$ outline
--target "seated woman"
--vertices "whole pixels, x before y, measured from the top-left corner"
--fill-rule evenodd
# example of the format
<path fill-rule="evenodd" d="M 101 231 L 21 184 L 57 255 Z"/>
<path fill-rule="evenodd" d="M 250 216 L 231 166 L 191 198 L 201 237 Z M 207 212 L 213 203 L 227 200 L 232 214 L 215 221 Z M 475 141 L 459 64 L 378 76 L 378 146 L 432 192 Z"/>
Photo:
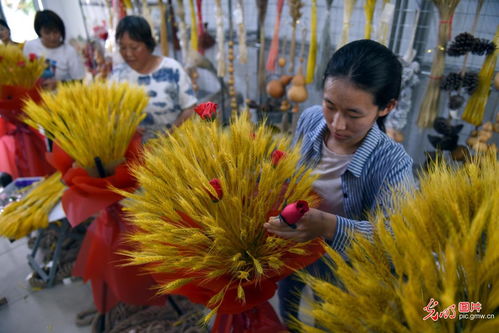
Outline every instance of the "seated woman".
<path fill-rule="evenodd" d="M 383 121 L 396 105 L 400 92 L 402 67 L 396 56 L 386 47 L 372 40 L 358 40 L 344 46 L 335 52 L 327 65 L 323 80 L 323 96 L 322 105 L 313 106 L 304 111 L 299 120 L 294 140 L 301 143 L 302 162 L 310 166 L 319 177 L 314 184 L 314 189 L 323 199 L 318 209 L 310 209 L 297 224 L 297 229 L 292 229 L 277 217 L 272 217 L 264 225 L 268 231 L 282 237 L 304 242 L 319 237 L 323 237 L 331 247 L 343 255 L 351 240 L 357 233 L 369 237 L 373 231 L 373 224 L 366 220 L 369 213 L 373 213 L 377 207 L 389 204 L 391 189 L 413 183 L 412 160 L 401 145 L 396 143 L 385 134 Z M 285 322 L 289 325 L 291 317 L 297 317 L 301 291 L 305 285 L 293 275 L 281 281 L 279 288 L 280 313 Z M 319 260 L 307 268 L 312 274 L 322 276 L 329 273 Z"/>
<path fill-rule="evenodd" d="M 4 45 L 6 45 L 10 44 L 18 46 L 22 46 L 22 44 L 12 41 L 11 36 L 11 31 L 6 21 L 2 19 L 0 19 L 0 39 Z"/>
<path fill-rule="evenodd" d="M 180 64 L 174 59 L 158 56 L 153 54 L 156 43 L 153 38 L 149 24 L 144 18 L 137 16 L 126 16 L 118 24 L 115 36 L 121 55 L 125 62 L 115 67 L 110 79 L 116 81 L 126 81 L 143 86 L 149 96 L 149 103 L 146 108 L 147 116 L 142 125 L 146 130 L 146 137 L 152 135 L 154 131 L 162 129 L 172 129 L 179 125 L 193 114 L 193 108 L 197 101 L 192 88 L 190 79 Z"/>
<path fill-rule="evenodd" d="M 70 45 L 65 42 L 65 26 L 61 18 L 54 12 L 50 10 L 45 10 L 36 12 L 34 23 L 35 32 L 40 37 L 34 40 L 26 42 L 23 51 L 25 55 L 34 54 L 45 58 L 47 63 L 47 67 L 43 75 L 42 88 L 50 90 L 55 89 L 58 81 L 66 81 L 79 80 L 83 79 L 85 75 L 85 71 L 83 63 L 77 51 Z"/>

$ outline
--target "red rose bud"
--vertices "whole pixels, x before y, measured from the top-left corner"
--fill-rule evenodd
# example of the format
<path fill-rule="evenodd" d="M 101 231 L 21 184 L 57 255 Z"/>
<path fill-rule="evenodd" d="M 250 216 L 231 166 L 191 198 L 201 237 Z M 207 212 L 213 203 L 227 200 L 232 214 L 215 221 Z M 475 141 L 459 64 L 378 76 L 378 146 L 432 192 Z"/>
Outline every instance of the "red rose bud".
<path fill-rule="evenodd" d="M 23 61 L 19 61 L 18 63 L 17 61 L 17 66 L 19 67 L 23 67 L 27 64 Z"/>
<path fill-rule="evenodd" d="M 223 195 L 222 187 L 219 179 L 216 178 L 211 180 L 210 179 L 209 183 L 217 193 L 217 197 L 213 196 L 211 192 L 209 190 L 208 193 L 213 202 L 217 202 L 222 199 Z"/>
<path fill-rule="evenodd" d="M 286 153 L 280 150 L 274 150 L 271 155 L 271 160 L 274 167 L 276 167 L 281 159 L 284 157 L 285 157 Z"/>
<path fill-rule="evenodd" d="M 37 59 L 37 55 L 35 53 L 31 53 L 30 52 L 29 57 L 30 62 L 32 62 Z"/>
<path fill-rule="evenodd" d="M 199 105 L 194 109 L 195 111 L 202 119 L 207 120 L 212 119 L 216 113 L 216 110 L 218 105 L 216 103 L 210 102 L 206 102 Z"/>
<path fill-rule="evenodd" d="M 303 200 L 298 201 L 288 205 L 282 210 L 279 216 L 281 220 L 295 230 L 297 221 L 302 218 L 305 213 L 310 209 L 307 202 Z"/>

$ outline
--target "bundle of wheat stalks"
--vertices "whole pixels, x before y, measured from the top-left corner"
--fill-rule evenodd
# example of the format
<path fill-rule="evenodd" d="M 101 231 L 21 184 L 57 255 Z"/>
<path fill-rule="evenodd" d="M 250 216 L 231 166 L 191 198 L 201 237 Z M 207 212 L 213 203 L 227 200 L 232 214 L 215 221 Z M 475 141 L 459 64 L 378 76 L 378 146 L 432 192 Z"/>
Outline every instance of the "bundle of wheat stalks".
<path fill-rule="evenodd" d="M 478 86 L 470 98 L 465 108 L 462 119 L 476 126 L 478 126 L 482 124 L 485 109 L 489 95 L 490 86 L 495 69 L 498 55 L 499 55 L 499 25 L 498 25 L 495 36 L 494 41 L 496 48 L 494 52 L 487 56 L 481 69 L 478 76 Z"/>
<path fill-rule="evenodd" d="M 44 71 L 45 63 L 43 58 L 37 58 L 34 54 L 27 57 L 24 56 L 22 51 L 18 46 L 10 45 L 0 45 L 0 86 L 4 85 L 21 86 L 25 88 L 29 88 L 33 87 Z"/>
<path fill-rule="evenodd" d="M 137 228 L 130 238 L 136 250 L 124 253 L 130 258 L 130 264 L 150 264 L 150 271 L 157 273 L 167 273 L 175 278 L 169 283 L 160 286 L 160 293 L 169 293 L 188 284 L 206 286 L 221 278 L 228 282 L 222 286 L 213 287 L 213 296 L 206 305 L 213 310 L 207 318 L 216 312 L 229 288 L 237 289 L 237 302 L 245 303 L 245 285 L 258 285 L 270 275 L 296 266 L 296 257 L 292 263 L 284 258 L 289 254 L 307 255 L 307 243 L 297 243 L 270 235 L 262 228 L 272 211 L 274 216 L 284 205 L 302 199 L 314 207 L 318 200 L 311 192 L 311 186 L 315 178 L 305 167 L 296 168 L 301 155 L 297 148 L 289 149 L 289 138 L 274 140 L 270 129 L 262 125 L 256 128 L 244 115 L 235 119 L 229 128 L 223 130 L 217 123 L 193 119 L 185 123 L 172 134 L 155 140 L 144 154 L 144 165 L 133 167 L 133 173 L 141 187 L 141 191 L 135 193 L 119 192 L 128 199 L 124 203 L 129 219 Z M 277 150 L 286 150 L 285 156 L 277 163 L 272 153 Z"/>
<path fill-rule="evenodd" d="M 57 172 L 47 178 L 36 183 L 35 184 L 23 189 L 23 191 L 30 191 L 25 197 L 20 200 L 7 205 L 0 213 L 0 235 L 12 239 L 18 239 L 26 236 L 33 231 L 37 229 L 48 227 L 48 216 L 51 210 L 60 199 L 65 189 L 65 187 L 61 181 L 61 174 Z"/>
<path fill-rule="evenodd" d="M 309 276 L 304 276 L 305 281 L 324 302 L 315 304 L 311 312 L 318 326 L 329 332 L 497 332 L 499 325 L 497 314 L 499 307 L 499 196 L 499 165 L 494 152 L 476 158 L 457 169 L 438 161 L 429 172 L 421 177 L 420 189 L 414 193 L 399 197 L 386 218 L 381 212 L 375 218 L 376 231 L 372 240 L 358 239 L 348 253 L 350 263 L 346 263 L 337 253 L 329 249 L 327 251 L 336 264 L 335 272 L 343 287 Z M 459 320 L 459 302 L 481 302 L 481 314 L 496 314 L 496 318 L 487 320 Z M 424 310 L 432 298 L 440 303 L 434 310 L 439 317 L 447 309 L 446 317 L 422 319 L 432 312 Z M 315 328 L 302 324 L 303 332 L 323 332 Z M 389 222 L 391 231 L 385 227 Z"/>
<path fill-rule="evenodd" d="M 439 110 L 440 90 L 440 85 L 445 66 L 445 49 L 450 37 L 450 33 L 452 25 L 452 19 L 456 8 L 460 1 L 461 0 L 432 0 L 439 12 L 439 20 L 438 43 L 434 51 L 431 73 L 429 77 L 429 83 L 420 110 L 417 123 L 419 127 L 431 127 L 433 122 L 437 115 Z"/>
<path fill-rule="evenodd" d="M 123 160 L 127 147 L 139 124 L 145 116 L 144 109 L 148 102 L 147 94 L 142 88 L 132 86 L 126 83 L 119 83 L 95 82 L 89 85 L 76 83 L 59 86 L 57 93 L 45 92 L 41 94 L 42 101 L 39 105 L 32 101 L 28 101 L 24 109 L 26 115 L 25 122 L 36 128 L 43 127 L 46 135 L 53 140 L 83 168 L 93 168 L 95 164 L 95 158 L 99 157 L 105 166 L 116 164 Z"/>

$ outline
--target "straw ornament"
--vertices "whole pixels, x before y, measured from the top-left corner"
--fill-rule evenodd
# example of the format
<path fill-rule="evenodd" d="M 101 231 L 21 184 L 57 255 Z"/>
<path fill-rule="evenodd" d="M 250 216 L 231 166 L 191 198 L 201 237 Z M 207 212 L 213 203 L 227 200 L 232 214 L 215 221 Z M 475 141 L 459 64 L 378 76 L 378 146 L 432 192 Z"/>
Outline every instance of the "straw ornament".
<path fill-rule="evenodd" d="M 27 101 L 24 110 L 26 114 L 25 122 L 35 128 L 43 127 L 48 138 L 53 140 L 83 168 L 93 168 L 95 164 L 95 158 L 99 157 L 105 167 L 111 166 L 123 161 L 127 147 L 139 124 L 145 117 L 144 109 L 148 102 L 147 94 L 142 88 L 129 85 L 128 83 L 111 83 L 95 82 L 89 85 L 81 83 L 73 83 L 61 85 L 56 93 L 48 92 L 41 92 L 41 102 L 38 106 L 33 100 Z"/>
<path fill-rule="evenodd" d="M 297 269 L 297 259 L 287 260 L 288 255 L 315 255 L 307 248 L 311 243 L 297 243 L 270 235 L 262 227 L 270 215 L 277 215 L 287 204 L 303 199 L 313 206 L 317 205 L 317 197 L 311 193 L 311 186 L 316 177 L 311 175 L 311 171 L 297 166 L 300 156 L 298 148 L 289 148 L 289 138 L 274 140 L 270 129 L 262 125 L 257 127 L 244 115 L 235 117 L 230 127 L 224 129 L 216 122 L 205 121 L 197 117 L 186 122 L 172 134 L 155 139 L 144 155 L 144 164 L 135 166 L 132 171 L 140 184 L 141 191 L 130 193 L 120 191 L 127 199 L 124 204 L 130 222 L 138 228 L 129 238 L 136 250 L 125 252 L 132 265 L 147 264 L 160 283 L 159 292 L 185 294 L 191 287 L 211 290 L 204 303 L 212 310 L 206 320 L 219 310 L 237 312 L 234 307 L 244 306 L 245 302 L 257 295 L 246 295 L 248 288 L 263 288 L 267 280 L 284 271 Z M 276 150 L 287 152 L 276 158 Z M 201 296 L 195 293 L 193 297 L 199 302 Z M 227 308 L 226 302 L 233 302 L 233 307 Z"/>

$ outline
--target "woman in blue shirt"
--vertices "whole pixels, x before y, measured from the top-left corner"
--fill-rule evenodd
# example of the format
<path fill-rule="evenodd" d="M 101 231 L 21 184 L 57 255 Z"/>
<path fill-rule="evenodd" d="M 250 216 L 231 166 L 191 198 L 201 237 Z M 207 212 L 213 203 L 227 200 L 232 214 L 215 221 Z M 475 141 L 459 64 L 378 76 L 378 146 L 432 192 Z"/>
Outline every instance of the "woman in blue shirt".
<path fill-rule="evenodd" d="M 306 109 L 300 117 L 295 134 L 294 143 L 301 143 L 302 162 L 310 166 L 320 177 L 314 184 L 314 190 L 323 198 L 320 206 L 307 212 L 298 223 L 296 229 L 292 229 L 276 217 L 271 217 L 265 225 L 268 231 L 282 237 L 304 242 L 322 236 L 330 246 L 342 254 L 356 233 L 369 237 L 373 231 L 373 224 L 366 220 L 368 214 L 373 213 L 376 208 L 388 204 L 393 188 L 413 183 L 412 167 L 413 161 L 400 144 L 395 143 L 384 132 L 384 118 L 395 108 L 400 91 L 402 67 L 396 56 L 386 47 L 372 40 L 359 40 L 350 43 L 337 50 L 328 63 L 324 74 L 322 107 L 318 105 Z M 301 300 L 299 294 L 304 285 L 293 275 L 280 282 L 279 289 L 280 312 L 284 321 L 288 324 L 291 316 L 297 317 L 297 306 Z M 307 270 L 324 272 L 320 260 Z"/>

